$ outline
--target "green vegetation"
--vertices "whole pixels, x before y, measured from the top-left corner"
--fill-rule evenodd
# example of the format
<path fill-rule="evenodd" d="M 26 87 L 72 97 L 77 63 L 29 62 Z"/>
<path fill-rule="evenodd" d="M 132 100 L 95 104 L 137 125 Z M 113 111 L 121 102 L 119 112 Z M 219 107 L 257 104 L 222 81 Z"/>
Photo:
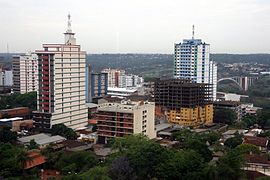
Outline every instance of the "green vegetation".
<path fill-rule="evenodd" d="M 255 86 L 251 86 L 248 91 L 248 95 L 252 98 L 253 97 L 270 97 L 270 76 L 265 76 L 263 77 L 258 79 L 254 85 Z"/>
<path fill-rule="evenodd" d="M 16 142 L 17 138 L 17 134 L 16 132 L 12 132 L 9 127 L 0 127 L 0 143 L 9 143 L 14 144 Z"/>
<path fill-rule="evenodd" d="M 79 152 L 60 153 L 57 155 L 59 155 L 56 162 L 55 161 L 55 166 L 59 171 L 60 169 L 62 173 L 66 175 L 72 173 L 72 174 L 76 173 L 85 172 L 89 170 L 89 169 L 93 167 L 97 164 L 97 160 L 96 160 L 94 155 L 93 152 L 81 151 Z"/>
<path fill-rule="evenodd" d="M 269 128 L 270 126 L 270 110 L 266 109 L 264 109 L 261 111 L 256 115 L 245 115 L 247 116 L 243 117 L 242 122 L 241 122 L 243 127 L 246 128 L 250 127 L 256 124 L 263 128 Z"/>
<path fill-rule="evenodd" d="M 237 119 L 237 115 L 233 110 L 229 109 L 214 109 L 214 122 L 221 123 L 225 123 L 230 125 L 234 123 Z"/>
<path fill-rule="evenodd" d="M 0 109 L 4 109 L 20 107 L 29 107 L 31 111 L 32 110 L 36 110 L 37 106 L 37 96 L 36 92 L 29 92 L 31 93 L 21 94 L 16 93 L 11 95 L 5 96 L 0 96 Z"/>
<path fill-rule="evenodd" d="M 53 125 L 51 131 L 52 135 L 59 135 L 65 137 L 67 139 L 75 139 L 77 138 L 77 134 L 70 128 L 69 128 L 63 124 L 55 124 L 57 125 Z"/>
<path fill-rule="evenodd" d="M 242 141 L 242 136 L 238 135 L 234 136 L 236 137 L 228 138 L 224 143 L 224 145 L 229 148 L 232 149 L 236 148 L 238 145 L 242 144 L 243 140 Z"/>
<path fill-rule="evenodd" d="M 0 165 L 0 177 L 11 177 L 15 178 L 15 179 L 20 177 L 23 175 L 32 179 L 38 175 L 34 173 L 32 174 L 25 174 L 25 172 L 23 168 L 27 160 L 28 161 L 32 159 L 27 156 L 27 151 L 23 148 L 14 146 L 9 143 L 4 143 L 6 144 L 0 144 L 0 160 L 1 158 Z"/>
<path fill-rule="evenodd" d="M 28 150 L 39 149 L 39 145 L 36 143 L 34 139 L 30 140 L 29 145 L 27 145 L 27 148 Z"/>
<path fill-rule="evenodd" d="M 236 150 L 242 154 L 247 154 L 251 152 L 253 153 L 257 153 L 257 155 L 260 151 L 258 147 L 254 145 L 250 144 L 240 144 L 236 146 L 235 150 Z"/>

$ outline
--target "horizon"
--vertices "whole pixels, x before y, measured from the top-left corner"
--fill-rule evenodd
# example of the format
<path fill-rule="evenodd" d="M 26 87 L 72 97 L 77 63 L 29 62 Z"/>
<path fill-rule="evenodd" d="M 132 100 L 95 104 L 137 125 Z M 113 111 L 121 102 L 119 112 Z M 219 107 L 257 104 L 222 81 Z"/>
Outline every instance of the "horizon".
<path fill-rule="evenodd" d="M 87 55 L 107 55 L 105 54 L 112 55 L 119 55 L 117 54 L 124 55 L 133 54 L 137 54 L 144 55 L 142 54 L 149 55 L 159 55 L 157 54 L 164 55 L 174 55 L 174 53 L 131 53 L 127 52 L 123 53 L 105 53 L 107 52 L 101 53 L 88 53 L 86 52 Z M 270 55 L 270 53 L 209 53 L 212 54 L 216 54 L 227 55 L 225 54 L 230 55 Z M 28 52 L 0 52 L 0 54 L 11 54 L 9 55 L 16 54 L 24 54 Z M 33 53 L 35 52 L 30 52 Z"/>

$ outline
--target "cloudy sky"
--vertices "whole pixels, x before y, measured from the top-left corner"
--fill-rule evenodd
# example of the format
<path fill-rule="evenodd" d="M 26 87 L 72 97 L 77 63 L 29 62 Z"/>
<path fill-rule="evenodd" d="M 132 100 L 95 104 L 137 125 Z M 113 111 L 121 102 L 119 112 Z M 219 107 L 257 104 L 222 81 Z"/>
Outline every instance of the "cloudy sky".
<path fill-rule="evenodd" d="M 173 53 L 173 43 L 181 41 L 185 38 L 191 38 L 191 30 L 192 24 L 195 24 L 195 38 L 201 38 L 206 42 L 211 44 L 211 52 L 216 53 L 270 53 L 270 0 L 156 0 L 0 0 L 0 20 L 1 24 L 0 29 L 1 38 L 0 43 L 0 52 L 7 52 L 7 43 L 11 52 L 27 52 L 25 51 L 40 49 L 42 43 L 63 43 L 63 33 L 66 29 L 67 23 L 67 15 L 70 11 L 72 22 L 72 29 L 76 34 L 77 42 L 89 53 Z"/>

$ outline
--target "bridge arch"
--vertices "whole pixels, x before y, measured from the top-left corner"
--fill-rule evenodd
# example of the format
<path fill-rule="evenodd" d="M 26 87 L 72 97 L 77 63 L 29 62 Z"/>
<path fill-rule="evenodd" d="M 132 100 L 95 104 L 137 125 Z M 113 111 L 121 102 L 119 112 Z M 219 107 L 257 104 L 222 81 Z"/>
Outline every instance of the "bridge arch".
<path fill-rule="evenodd" d="M 231 78 L 222 78 L 218 80 L 217 83 L 221 82 L 222 81 L 229 80 L 235 83 L 236 84 L 242 89 L 242 87 L 239 82 L 238 83 L 235 79 Z"/>

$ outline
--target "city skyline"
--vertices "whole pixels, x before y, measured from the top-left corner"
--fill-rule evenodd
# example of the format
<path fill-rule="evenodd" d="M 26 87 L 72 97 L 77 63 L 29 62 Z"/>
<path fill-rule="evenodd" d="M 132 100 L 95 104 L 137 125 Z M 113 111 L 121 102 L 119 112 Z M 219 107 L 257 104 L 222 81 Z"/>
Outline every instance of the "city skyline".
<path fill-rule="evenodd" d="M 145 2 L 141 0 L 135 1 L 126 1 L 122 0 L 110 1 L 105 0 L 101 1 L 54 1 L 50 0 L 46 1 L 36 1 L 32 0 L 22 1 L 14 1 L 0 0 L 1 10 L 1 17 L 2 26 L 0 33 L 4 35 L 0 44 L 0 52 L 7 52 L 7 43 L 9 47 L 9 52 L 19 52 L 34 51 L 42 42 L 55 43 L 62 41 L 61 36 L 62 30 L 66 28 L 66 16 L 70 11 L 72 18 L 72 27 L 78 35 L 79 42 L 86 51 L 91 54 L 98 53 L 164 53 L 173 54 L 173 43 L 179 42 L 183 39 L 191 38 L 191 27 L 195 23 L 195 38 L 203 39 L 207 43 L 211 43 L 211 53 L 270 53 L 268 43 L 270 27 L 270 2 L 266 0 L 229 0 L 225 2 L 221 1 L 208 0 L 203 2 L 197 0 L 185 1 L 168 0 L 170 1 L 159 0 L 155 1 L 151 0 Z"/>

